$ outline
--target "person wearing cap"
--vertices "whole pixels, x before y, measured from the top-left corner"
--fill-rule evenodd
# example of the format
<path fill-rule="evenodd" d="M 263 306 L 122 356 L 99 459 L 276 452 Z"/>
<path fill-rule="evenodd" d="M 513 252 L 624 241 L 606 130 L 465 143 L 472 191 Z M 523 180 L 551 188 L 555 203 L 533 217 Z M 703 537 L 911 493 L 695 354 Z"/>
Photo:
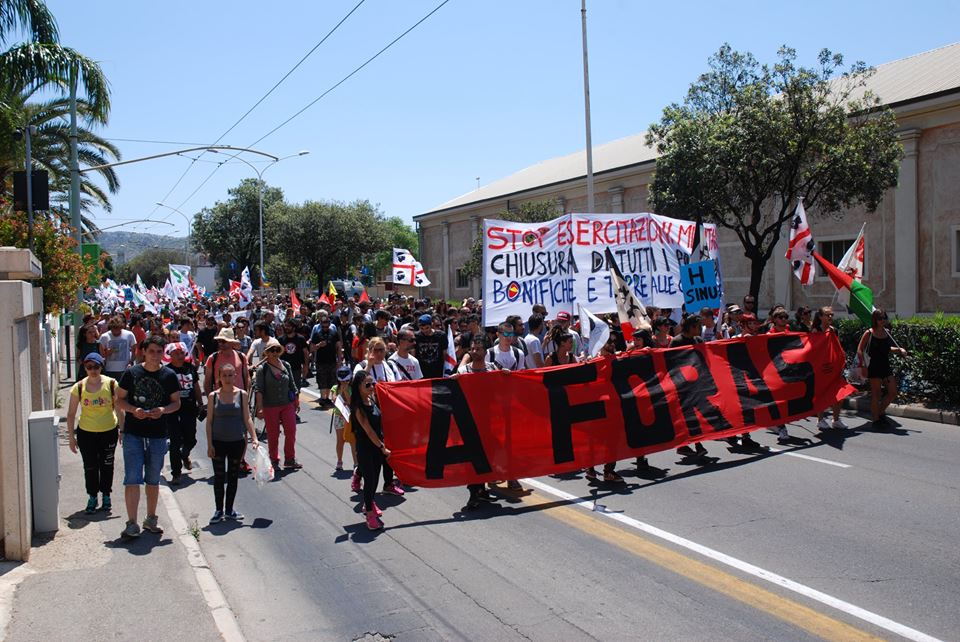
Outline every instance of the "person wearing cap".
<path fill-rule="evenodd" d="M 557 312 L 556 318 L 554 323 L 554 327 L 558 326 L 562 328 L 563 332 L 572 336 L 573 340 L 573 346 L 570 352 L 577 357 L 581 356 L 583 352 L 583 342 L 579 334 L 571 328 L 571 314 L 565 311 Z M 548 338 L 543 344 L 542 348 L 544 356 L 558 350 L 553 341 Z M 548 336 L 552 335 L 552 331 L 548 331 Z"/>
<path fill-rule="evenodd" d="M 740 325 L 742 321 L 742 316 L 743 312 L 739 305 L 732 304 L 727 307 L 727 315 L 726 320 L 721 327 L 721 332 L 722 338 L 732 338 L 740 335 L 741 331 Z"/>
<path fill-rule="evenodd" d="M 350 404 L 350 383 L 352 376 L 352 369 L 346 365 L 341 365 L 336 372 L 337 383 L 331 388 L 330 392 L 334 399 L 331 419 L 333 428 L 336 432 L 336 449 L 337 461 L 335 469 L 338 473 L 343 470 L 343 452 L 345 443 L 349 443 L 353 464 L 353 476 L 352 485 L 354 492 L 360 492 L 360 478 L 355 447 L 355 440 L 348 417 Z M 347 410 L 347 417 L 343 413 L 341 408 Z"/>
<path fill-rule="evenodd" d="M 115 453 L 118 440 L 118 418 L 115 410 L 117 385 L 115 380 L 102 374 L 104 359 L 98 352 L 91 352 L 85 356 L 82 364 L 86 375 L 71 387 L 67 419 L 67 432 L 70 449 L 75 455 L 79 450 L 83 461 L 85 482 L 88 499 L 85 511 L 88 515 L 96 512 L 98 505 L 98 492 L 102 495 L 101 509 L 108 512 L 112 509 L 111 498 Z M 79 409 L 80 413 L 79 424 L 76 420 Z"/>
<path fill-rule="evenodd" d="M 176 375 L 180 388 L 181 405 L 179 410 L 168 417 L 169 449 L 169 458 L 171 473 L 170 485 L 175 486 L 180 484 L 183 469 L 192 470 L 190 454 L 197 443 L 196 432 L 198 419 L 203 420 L 206 415 L 201 393 L 197 368 L 186 358 L 189 352 L 185 343 L 177 342 L 166 345 L 163 361 Z"/>
<path fill-rule="evenodd" d="M 422 314 L 418 320 L 419 331 L 415 335 L 416 353 L 424 378 L 439 378 L 443 376 L 443 370 L 445 355 L 448 348 L 447 335 L 436 332 L 433 326 L 433 317 L 429 314 Z"/>
<path fill-rule="evenodd" d="M 271 338 L 264 347 L 265 362 L 256 370 L 254 386 L 255 394 L 255 416 L 264 420 L 268 441 L 269 456 L 275 468 L 279 468 L 279 441 L 281 424 L 284 432 L 284 468 L 296 470 L 303 467 L 296 459 L 296 402 L 298 393 L 293 372 L 289 364 L 280 358 L 284 348 L 275 338 Z"/>
<path fill-rule="evenodd" d="M 219 367 L 224 363 L 231 363 L 234 367 L 238 377 L 237 386 L 248 390 L 249 379 L 245 356 L 240 351 L 240 343 L 236 338 L 232 329 L 223 327 L 214 338 L 218 349 L 208 356 L 204 365 L 204 389 L 207 394 L 220 387 L 219 376 Z"/>

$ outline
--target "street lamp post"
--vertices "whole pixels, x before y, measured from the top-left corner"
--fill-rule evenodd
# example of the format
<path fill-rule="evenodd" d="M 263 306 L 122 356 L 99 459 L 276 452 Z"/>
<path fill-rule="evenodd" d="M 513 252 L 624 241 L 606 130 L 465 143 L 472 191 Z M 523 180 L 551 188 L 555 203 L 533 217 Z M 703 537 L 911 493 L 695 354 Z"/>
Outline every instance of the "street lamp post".
<path fill-rule="evenodd" d="M 174 211 L 182 216 L 187 224 L 187 236 L 185 250 L 185 265 L 189 265 L 189 249 L 191 244 L 192 230 L 192 224 L 188 216 L 178 209 L 160 202 L 156 202 L 155 205 Z"/>
<path fill-rule="evenodd" d="M 262 169 L 258 169 L 253 164 L 238 156 L 234 156 L 234 159 L 242 162 L 249 166 L 256 174 L 258 179 L 259 230 L 260 278 L 260 287 L 261 295 L 263 289 L 264 259 L 263 218 L 263 174 L 271 167 L 283 160 L 297 156 L 303 156 L 309 154 L 310 150 L 302 150 L 294 154 L 275 159 Z M 210 151 L 216 152 L 217 150 L 211 149 Z"/>

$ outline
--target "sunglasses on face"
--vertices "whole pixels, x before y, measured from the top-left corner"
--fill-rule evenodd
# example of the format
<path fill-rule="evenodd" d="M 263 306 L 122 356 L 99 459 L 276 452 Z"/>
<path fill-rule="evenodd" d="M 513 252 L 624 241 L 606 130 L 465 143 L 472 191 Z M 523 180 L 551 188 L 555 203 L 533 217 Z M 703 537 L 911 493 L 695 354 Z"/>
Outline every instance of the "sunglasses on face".
<path fill-rule="evenodd" d="M 502 332 L 503 336 L 508 337 L 514 337 L 516 333 L 512 332 Z"/>
<path fill-rule="evenodd" d="M 368 383 L 364 383 L 363 387 L 366 389 L 373 389 L 375 386 L 375 382 L 366 382 Z"/>

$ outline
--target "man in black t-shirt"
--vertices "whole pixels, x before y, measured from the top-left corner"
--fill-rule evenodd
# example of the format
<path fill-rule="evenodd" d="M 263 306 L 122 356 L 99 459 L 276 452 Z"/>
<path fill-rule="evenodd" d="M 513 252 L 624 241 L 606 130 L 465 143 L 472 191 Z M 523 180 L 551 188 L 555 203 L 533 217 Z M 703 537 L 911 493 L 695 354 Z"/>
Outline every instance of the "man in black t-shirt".
<path fill-rule="evenodd" d="M 420 330 L 415 334 L 416 352 L 424 378 L 439 378 L 443 376 L 443 370 L 444 360 L 448 345 L 447 336 L 436 332 L 433 327 L 433 318 L 428 313 L 419 317 L 418 323 Z"/>
<path fill-rule="evenodd" d="M 303 379 L 309 374 L 309 349 L 306 341 L 296 330 L 294 323 L 290 320 L 285 322 L 283 326 L 283 335 L 276 338 L 284 349 L 280 358 L 290 364 L 298 390 L 303 387 Z"/>
<path fill-rule="evenodd" d="M 215 338 L 219 330 L 215 317 L 211 314 L 206 317 L 204 327 L 197 332 L 196 343 L 203 351 L 203 359 L 205 359 L 218 350 L 217 342 Z"/>
<path fill-rule="evenodd" d="M 167 415 L 177 412 L 180 407 L 180 386 L 175 373 L 161 363 L 166 341 L 161 336 L 155 335 L 145 339 L 140 348 L 145 362 L 130 367 L 121 377 L 118 388 L 118 408 L 126 413 L 124 428 L 120 434 L 124 457 L 125 473 L 124 479 L 125 499 L 128 520 L 121 537 L 132 538 L 141 535 L 137 520 L 141 483 L 146 485 L 147 513 L 142 529 L 158 534 L 163 532 L 157 522 L 156 508 L 158 503 L 160 474 L 167 449 Z"/>
<path fill-rule="evenodd" d="M 196 367 L 186 360 L 187 353 L 186 346 L 181 342 L 167 344 L 165 350 L 164 359 L 168 368 L 174 372 L 179 383 L 181 405 L 178 411 L 168 415 L 169 449 L 169 457 L 171 472 L 170 485 L 175 486 L 180 484 L 182 469 L 192 470 L 190 455 L 192 448 L 196 446 L 197 419 L 203 420 L 206 416 L 206 411 L 203 406 L 201 389 Z"/>
<path fill-rule="evenodd" d="M 319 402 L 321 407 L 333 407 L 333 402 L 329 397 L 330 389 L 337 384 L 336 371 L 339 365 L 343 364 L 343 351 L 340 341 L 340 333 L 330 320 L 326 313 L 321 313 L 319 323 L 313 328 L 310 339 L 310 349 L 314 356 L 316 373 L 316 382 L 321 395 Z"/>

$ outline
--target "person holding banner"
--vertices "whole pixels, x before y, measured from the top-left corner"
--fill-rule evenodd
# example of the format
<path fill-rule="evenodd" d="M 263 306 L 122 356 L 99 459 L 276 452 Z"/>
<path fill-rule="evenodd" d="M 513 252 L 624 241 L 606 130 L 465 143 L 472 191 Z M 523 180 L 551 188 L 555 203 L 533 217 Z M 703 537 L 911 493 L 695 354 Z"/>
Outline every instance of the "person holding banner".
<path fill-rule="evenodd" d="M 579 356 L 583 353 L 583 342 L 579 334 L 571 328 L 571 317 L 569 313 L 565 311 L 558 312 L 553 327 L 560 327 L 564 331 L 570 334 L 573 340 L 573 344 L 572 353 Z M 543 354 L 546 355 L 556 351 L 556 347 L 552 343 L 549 338 L 543 345 Z"/>
<path fill-rule="evenodd" d="M 828 334 L 832 333 L 836 334 L 836 331 L 832 324 L 834 313 L 832 307 L 828 306 L 824 306 L 817 311 L 814 317 L 811 330 L 812 333 L 824 333 Z M 818 415 L 818 429 L 823 430 L 833 429 L 842 430 L 849 428 L 840 417 L 841 403 L 837 402 L 832 406 L 833 420 L 832 425 L 826 418 L 826 411 L 822 412 Z"/>
<path fill-rule="evenodd" d="M 677 324 L 680 329 L 680 333 L 672 338 L 670 345 L 671 348 L 689 346 L 695 346 L 704 342 L 701 333 L 702 327 L 700 317 L 694 313 L 683 318 L 680 324 Z M 695 443 L 695 450 L 687 446 L 682 446 L 676 450 L 677 454 L 687 458 L 695 457 L 701 460 L 707 456 L 707 451 L 701 442 Z M 669 319 L 661 318 L 659 322 L 669 322 Z"/>
<path fill-rule="evenodd" d="M 544 365 L 548 367 L 576 363 L 579 361 L 577 355 L 572 352 L 574 344 L 574 339 L 573 335 L 565 331 L 562 326 L 557 325 L 551 329 L 550 338 L 550 345 L 555 347 L 554 351 L 550 352 L 544 361 Z"/>
<path fill-rule="evenodd" d="M 363 476 L 363 512 L 366 518 L 366 524 L 369 530 L 380 530 L 385 526 L 380 519 L 382 512 L 374 501 L 381 469 L 392 454 L 383 441 L 383 431 L 381 414 L 374 392 L 376 383 L 368 371 L 360 370 L 354 374 L 350 388 L 350 411 L 356 437 L 359 466 Z"/>
<path fill-rule="evenodd" d="M 454 377 L 475 373 L 496 371 L 501 369 L 498 363 L 486 360 L 486 354 L 487 350 L 483 336 L 474 334 L 471 339 L 467 358 L 459 367 Z M 488 502 L 496 502 L 495 498 L 489 494 L 485 484 L 479 483 L 477 484 L 468 484 L 469 498 L 465 508 L 469 510 L 474 510 L 480 507 L 481 503 Z"/>
<path fill-rule="evenodd" d="M 768 319 L 769 327 L 767 332 L 772 334 L 789 332 L 789 314 L 784 307 L 778 305 L 773 308 Z M 789 443 L 791 438 L 785 425 L 782 424 L 777 426 L 778 432 L 778 443 L 782 445 Z"/>

